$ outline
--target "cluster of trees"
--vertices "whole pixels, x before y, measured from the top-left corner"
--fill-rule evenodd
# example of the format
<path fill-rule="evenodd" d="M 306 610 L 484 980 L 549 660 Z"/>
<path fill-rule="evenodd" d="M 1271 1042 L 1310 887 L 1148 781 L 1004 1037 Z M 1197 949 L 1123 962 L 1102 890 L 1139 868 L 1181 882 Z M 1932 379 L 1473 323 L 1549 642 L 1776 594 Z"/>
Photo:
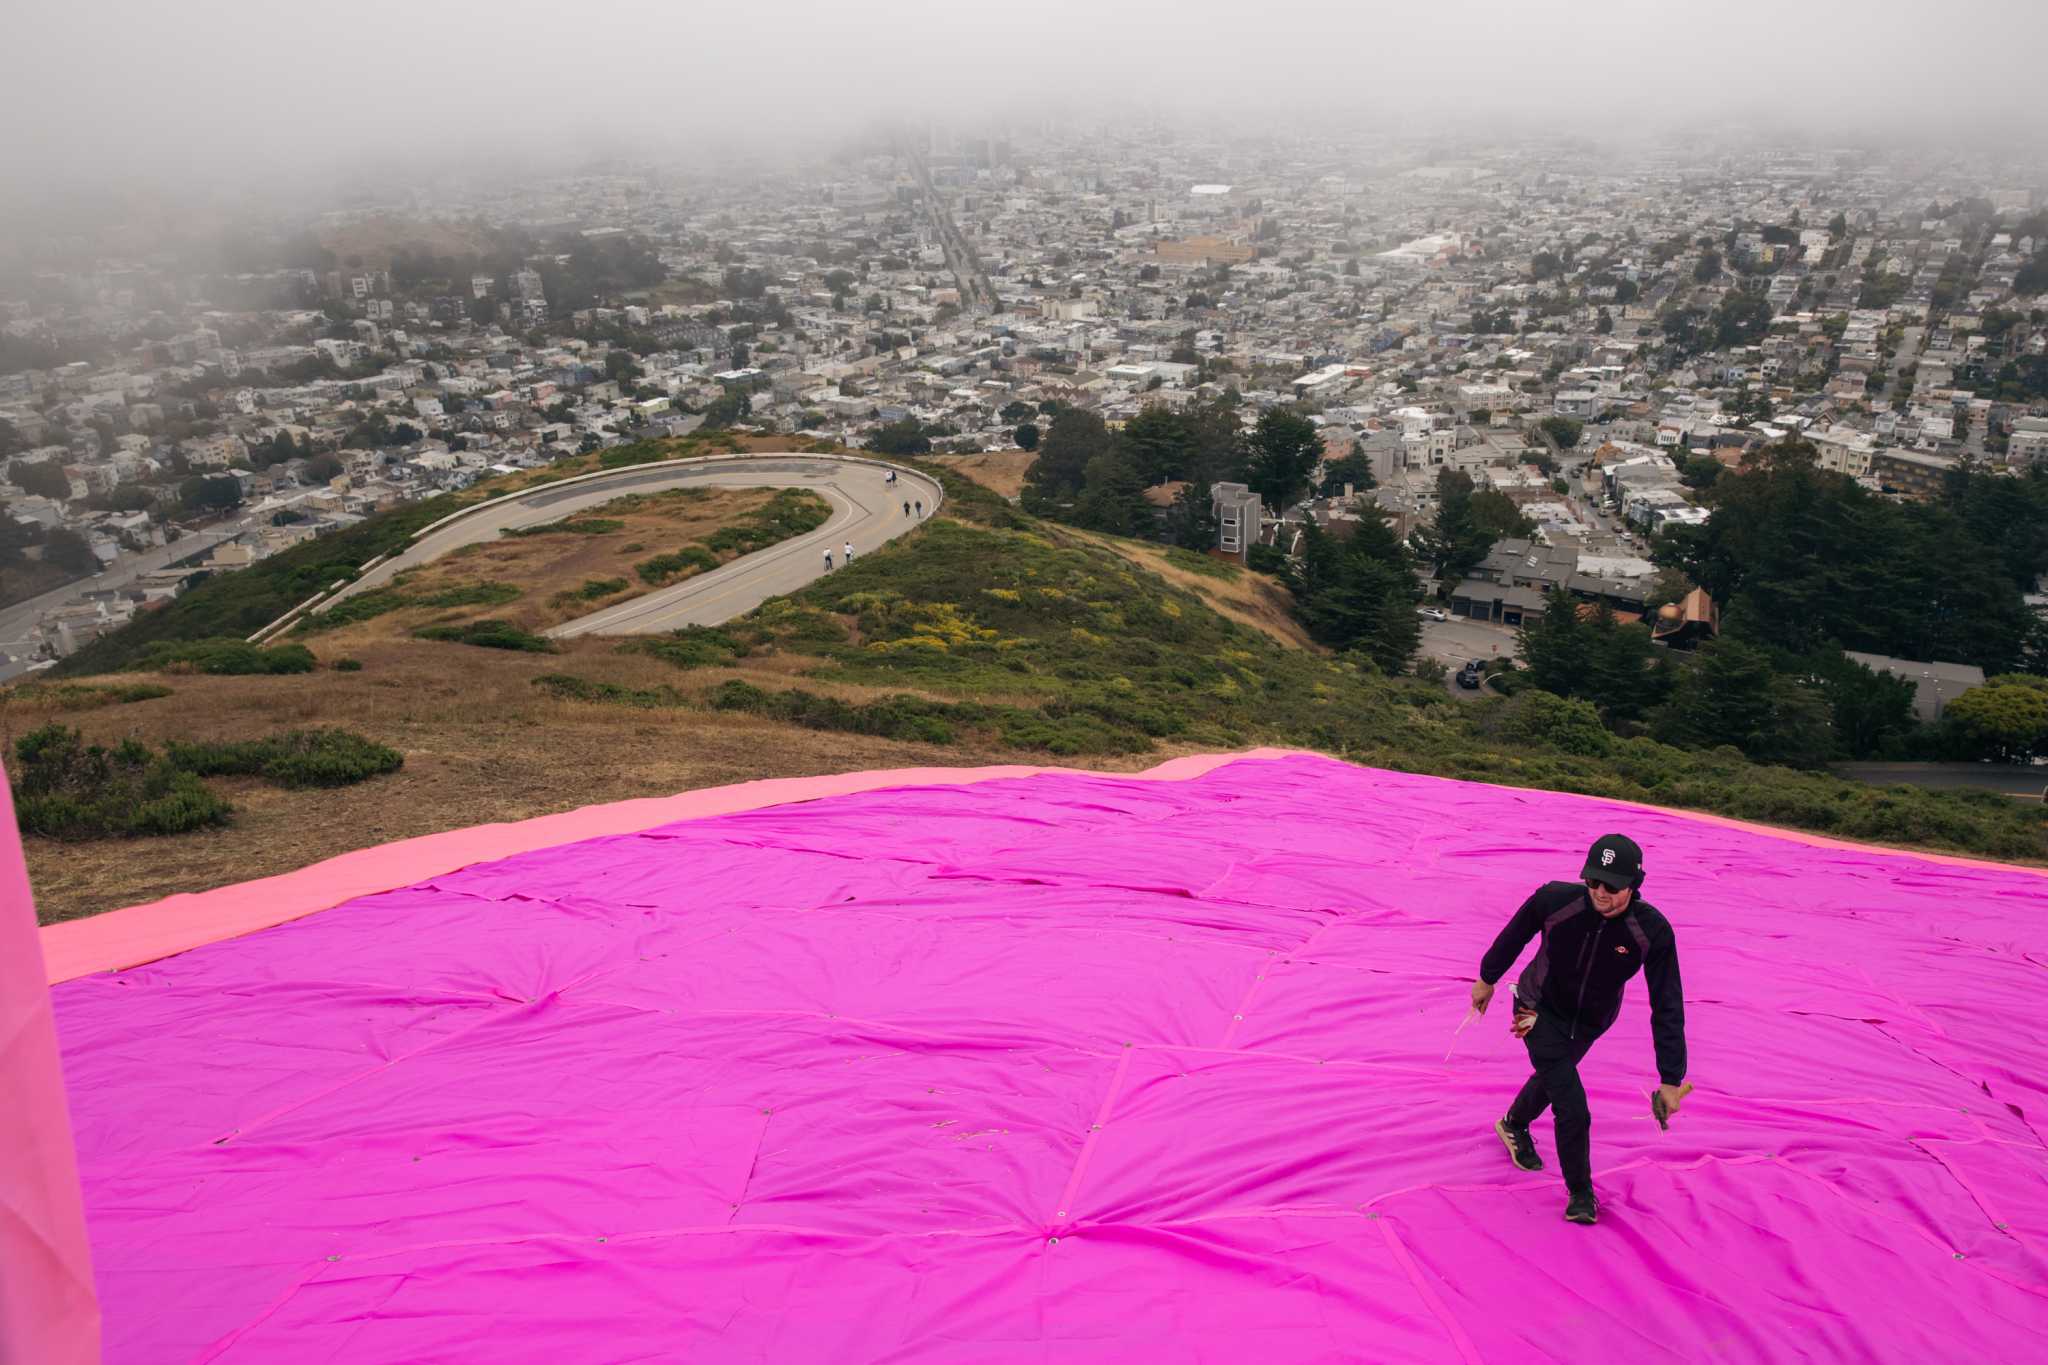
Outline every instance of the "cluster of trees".
<path fill-rule="evenodd" d="M 2022 764 L 2048 754 L 2048 678 L 2030 674 L 2009 674 L 1990 677 L 1985 685 L 1971 689 L 1947 705 L 1943 721 L 1974 751 L 1970 756 Z"/>
<path fill-rule="evenodd" d="M 1649 629 L 1554 594 L 1542 619 L 1523 629 L 1522 648 L 1530 686 L 1592 704 L 1609 728 L 1695 749 L 1732 745 L 1756 761 L 1811 768 L 1839 758 L 1901 757 L 2027 759 L 2048 747 L 2048 630 L 2023 600 L 2037 576 L 2048 569 L 2048 477 L 1996 478 L 1960 472 L 1932 503 L 1895 503 L 1867 493 L 1850 479 L 1817 470 L 1811 445 L 1787 440 L 1738 471 L 1719 473 L 1711 484 L 1712 516 L 1704 526 L 1669 529 L 1653 551 L 1670 575 L 1696 582 L 1723 604 L 1721 636 L 1687 656 L 1653 650 Z M 1938 727 L 1916 724 L 1911 682 L 1861 666 L 1844 649 L 1915 659 L 1977 663 L 1993 680 L 1952 704 Z"/>
<path fill-rule="evenodd" d="M 1754 761 L 1810 768 L 1837 758 L 1865 758 L 1894 751 L 1914 728 L 1912 684 L 1867 668 L 1832 648 L 1821 647 L 1804 656 L 1773 648 L 1743 634 L 1729 633 L 1687 655 L 1656 649 L 1648 626 L 1621 621 L 1609 607 L 1587 608 L 1561 590 L 1552 594 L 1542 619 L 1523 628 L 1521 644 L 1529 684 L 1544 691 L 1590 702 L 1610 729 L 1622 734 L 1645 733 L 1677 747 L 1707 749 L 1732 745 Z"/>
<path fill-rule="evenodd" d="M 1354 656 L 1389 675 L 1407 668 L 1419 644 L 1421 623 L 1416 611 L 1421 595 L 1413 557 L 1377 508 L 1357 522 L 1345 524 L 1351 534 L 1341 537 L 1310 524 L 1304 529 L 1297 555 L 1286 564 L 1286 579 L 1295 596 L 1294 613 L 1314 640 Z"/>
<path fill-rule="evenodd" d="M 1186 481 L 1181 498 L 1207 506 L 1211 484 L 1221 481 L 1243 482 L 1275 510 L 1293 505 L 1311 490 L 1311 478 L 1324 455 L 1320 432 L 1309 419 L 1288 409 L 1269 409 L 1249 434 L 1241 426 L 1237 394 L 1227 390 L 1222 396 L 1177 410 L 1158 404 L 1149 405 L 1114 433 L 1096 412 L 1056 405 L 1037 441 L 1038 457 L 1027 474 L 1023 495 L 1026 510 L 1092 529 L 1126 535 L 1152 534 L 1159 520 L 1144 491 L 1162 483 Z M 1360 462 L 1349 471 L 1355 484 L 1369 479 L 1369 467 Z M 1178 534 L 1192 538 L 1197 531 L 1183 519 L 1170 518 Z"/>
<path fill-rule="evenodd" d="M 85 539 L 75 531 L 59 527 L 46 531 L 36 522 L 17 522 L 9 513 L 4 504 L 0 504 L 0 571 L 27 562 L 30 547 L 41 545 L 40 556 L 43 562 L 78 576 L 99 570 L 100 564 Z"/>
<path fill-rule="evenodd" d="M 384 448 L 416 443 L 424 439 L 424 433 L 417 427 L 403 420 L 393 423 L 383 412 L 373 412 L 350 430 L 344 441 L 345 445 L 353 447 Z"/>
<path fill-rule="evenodd" d="M 1662 317 L 1659 324 L 1667 346 L 1681 356 L 1694 355 L 1710 349 L 1752 345 L 1760 341 L 1768 331 L 1772 316 L 1768 301 L 1762 294 L 1747 290 L 1734 290 L 1724 295 L 1711 313 L 1689 307 L 1673 310 Z"/>
<path fill-rule="evenodd" d="M 1430 566 L 1440 581 L 1453 583 L 1466 577 L 1502 538 L 1532 536 L 1537 528 L 1506 495 L 1492 490 L 1478 491 L 1469 475 L 1449 469 L 1440 470 L 1437 482 L 1438 508 L 1432 521 L 1414 531 L 1409 544 L 1419 560 Z"/>
<path fill-rule="evenodd" d="M 2032 665 L 2044 655 L 2043 631 L 2023 598 L 2048 565 L 2048 475 L 2004 479 L 1960 471 L 1948 480 L 1942 496 L 1929 502 L 1894 502 L 1870 493 L 1847 477 L 1818 470 L 1812 444 L 1794 440 L 1767 447 L 1748 466 L 1718 478 L 1711 489 L 1712 516 L 1703 526 L 1669 528 L 1652 551 L 1658 562 L 1681 570 L 1723 605 L 1724 621 L 1769 648 L 1804 657 L 1826 644 L 1906 658 L 1974 663 L 1993 675 Z"/>
<path fill-rule="evenodd" d="M 18 459 L 7 464 L 8 480 L 28 493 L 63 500 L 71 497 L 71 486 L 61 460 L 52 458 L 38 461 Z"/>

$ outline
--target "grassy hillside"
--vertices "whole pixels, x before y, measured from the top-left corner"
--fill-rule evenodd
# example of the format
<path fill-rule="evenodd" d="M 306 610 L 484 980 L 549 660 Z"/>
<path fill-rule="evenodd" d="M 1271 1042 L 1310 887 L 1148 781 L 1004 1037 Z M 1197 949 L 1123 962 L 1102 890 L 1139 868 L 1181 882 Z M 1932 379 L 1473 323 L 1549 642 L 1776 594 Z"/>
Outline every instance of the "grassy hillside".
<path fill-rule="evenodd" d="M 59 846 L 32 838 L 27 848 L 43 914 L 62 917 L 285 870 L 354 847 L 417 834 L 744 779 L 874 767 L 1060 759 L 1111 770 L 1142 767 L 1179 753 L 1268 742 L 1310 748 L 1380 766 L 1695 808 L 1856 838 L 2034 860 L 2045 857 L 2039 809 L 1987 793 L 1885 789 L 1748 763 L 1730 749 L 1701 754 L 1607 735 L 1586 706 L 1536 693 L 1467 703 L 1435 683 L 1377 675 L 1368 663 L 1298 647 L 1250 610 L 1242 576 L 1034 520 L 957 474 L 932 468 L 950 489 L 946 512 L 893 543 L 722 628 L 640 640 L 575 639 L 539 654 L 421 639 L 380 620 L 292 637 L 315 655 L 314 671 L 284 675 L 124 674 L 119 695 L 97 686 L 0 691 L 0 743 L 58 718 L 96 743 L 221 743 L 315 725 L 340 725 L 403 753 L 404 768 L 352 789 L 319 795 L 219 778 L 238 809 L 234 827 L 152 841 L 145 859 L 121 843 Z M 121 658 L 138 659 L 150 641 L 125 643 Z"/>

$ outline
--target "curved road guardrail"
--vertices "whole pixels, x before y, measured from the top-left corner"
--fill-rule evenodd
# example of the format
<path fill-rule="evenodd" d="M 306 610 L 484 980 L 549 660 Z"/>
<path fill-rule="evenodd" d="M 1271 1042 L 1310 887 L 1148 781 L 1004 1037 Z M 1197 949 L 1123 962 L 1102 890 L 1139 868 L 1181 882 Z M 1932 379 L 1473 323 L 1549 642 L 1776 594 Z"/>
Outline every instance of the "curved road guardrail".
<path fill-rule="evenodd" d="M 384 585 L 403 572 L 439 558 L 467 544 L 496 539 L 501 532 L 560 519 L 627 494 L 693 486 L 805 488 L 820 494 L 833 506 L 832 516 L 815 530 L 743 556 L 716 569 L 550 629 L 549 636 L 658 633 L 693 624 L 710 625 L 734 618 L 773 596 L 795 590 L 824 573 L 822 547 L 831 549 L 836 564 L 847 541 L 866 553 L 912 528 L 922 518 L 902 513 L 902 503 L 923 501 L 925 518 L 942 506 L 945 492 L 937 480 L 915 470 L 870 457 L 798 452 L 764 452 L 691 457 L 600 471 L 548 482 L 463 508 L 416 531 L 406 549 L 366 563 L 354 579 L 307 600 L 250 637 L 252 643 L 273 637 L 306 615 L 322 613 L 348 597 Z M 892 470 L 900 481 L 886 482 Z"/>

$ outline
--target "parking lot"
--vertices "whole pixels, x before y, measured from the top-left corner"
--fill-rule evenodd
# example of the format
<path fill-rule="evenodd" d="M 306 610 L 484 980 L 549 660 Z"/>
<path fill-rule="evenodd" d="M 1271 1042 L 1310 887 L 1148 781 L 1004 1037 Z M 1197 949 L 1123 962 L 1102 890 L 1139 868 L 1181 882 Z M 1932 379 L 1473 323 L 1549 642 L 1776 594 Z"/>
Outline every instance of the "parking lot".
<path fill-rule="evenodd" d="M 1481 694 L 1457 687 L 1454 675 L 1460 666 L 1472 659 L 1488 660 L 1497 657 L 1518 658 L 1515 631 L 1510 628 L 1458 617 L 1442 622 L 1423 620 L 1420 654 L 1444 662 L 1451 671 L 1445 685 L 1454 695 L 1471 698 Z"/>

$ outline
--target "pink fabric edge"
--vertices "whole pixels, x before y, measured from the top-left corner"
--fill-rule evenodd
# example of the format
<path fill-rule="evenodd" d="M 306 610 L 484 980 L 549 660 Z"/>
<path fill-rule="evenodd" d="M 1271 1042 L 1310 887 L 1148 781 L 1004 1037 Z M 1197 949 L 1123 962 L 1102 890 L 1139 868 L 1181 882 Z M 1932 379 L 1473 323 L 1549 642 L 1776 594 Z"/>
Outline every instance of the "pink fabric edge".
<path fill-rule="evenodd" d="M 587 839 L 635 832 L 680 821 L 896 787 L 959 785 L 1048 774 L 1088 774 L 1146 781 L 1185 781 L 1241 760 L 1310 757 L 1344 761 L 1311 750 L 1263 747 L 1234 752 L 1186 755 L 1135 773 L 1102 773 L 1089 769 L 1033 765 L 996 765 L 977 768 L 917 767 L 757 780 L 664 796 L 601 804 L 523 821 L 476 826 L 359 849 L 277 876 L 190 893 L 42 927 L 42 944 L 49 984 L 138 965 L 309 915 L 361 896 L 397 889 L 473 864 Z M 1722 816 L 1580 793 L 1553 792 L 1464 779 L 1439 778 L 1507 791 L 1569 797 L 1619 809 L 1654 812 L 1824 848 L 1877 852 L 1955 866 L 2000 868 L 2048 876 L 2048 868 L 1862 843 Z"/>
<path fill-rule="evenodd" d="M 100 1359 L 101 1321 L 84 1218 L 76 1153 L 50 994 L 32 984 L 42 972 L 32 898 L 6 773 L 0 770 L 0 1097 L 0 1240 L 0 1361 L 36 1362 L 40 1365 L 83 1365 Z"/>

